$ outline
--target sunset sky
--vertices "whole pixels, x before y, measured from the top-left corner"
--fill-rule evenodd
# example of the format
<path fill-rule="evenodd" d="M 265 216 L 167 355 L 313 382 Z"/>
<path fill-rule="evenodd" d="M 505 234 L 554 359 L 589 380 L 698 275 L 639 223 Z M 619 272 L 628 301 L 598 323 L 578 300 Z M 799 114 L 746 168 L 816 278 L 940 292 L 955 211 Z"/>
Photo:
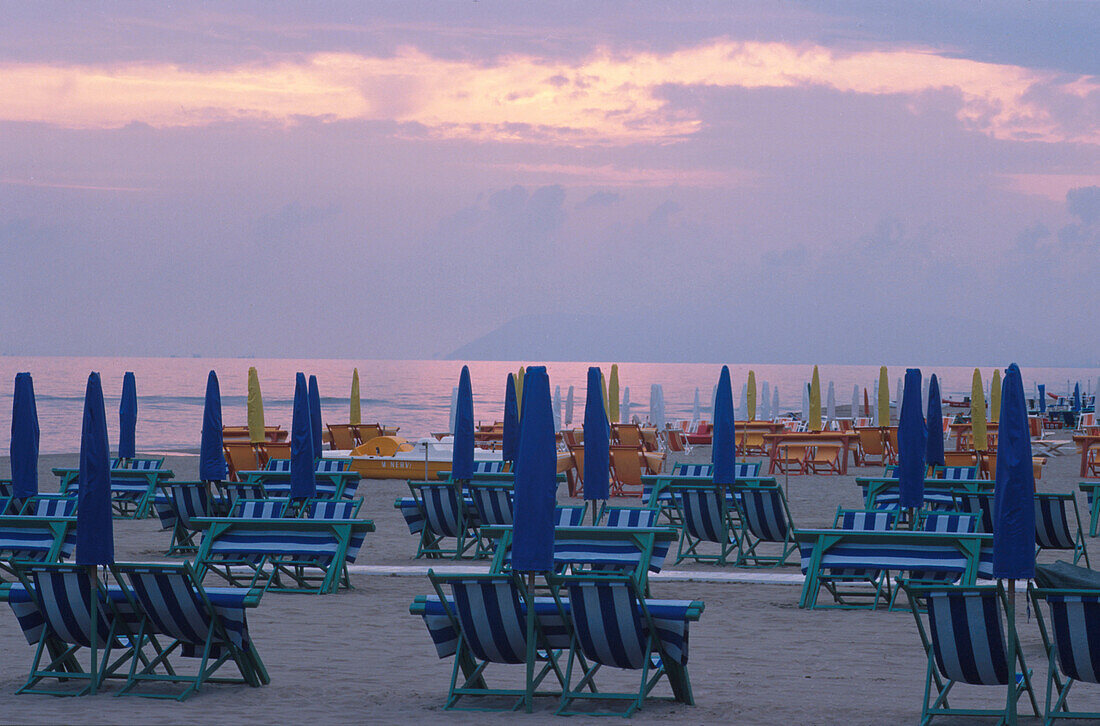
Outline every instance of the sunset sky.
<path fill-rule="evenodd" d="M 443 357 L 509 323 L 560 330 L 559 358 L 583 360 L 601 354 L 602 328 L 651 343 L 628 355 L 663 360 L 712 362 L 786 362 L 1100 365 L 1095 322 L 1100 293 L 1100 3 L 664 2 L 480 2 L 440 3 L 3 3 L 0 11 L 0 354 L 169 355 L 402 358 Z"/>

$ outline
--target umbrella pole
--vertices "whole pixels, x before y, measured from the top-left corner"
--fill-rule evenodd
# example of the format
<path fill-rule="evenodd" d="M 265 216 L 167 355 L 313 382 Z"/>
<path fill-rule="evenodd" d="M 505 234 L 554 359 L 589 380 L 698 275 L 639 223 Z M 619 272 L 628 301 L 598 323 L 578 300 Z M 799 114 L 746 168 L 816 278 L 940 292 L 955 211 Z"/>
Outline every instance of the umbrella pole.
<path fill-rule="evenodd" d="M 90 565 L 87 569 L 90 585 L 90 667 L 89 671 L 90 681 L 89 692 L 92 696 L 97 692 L 98 680 L 98 616 L 98 574 L 96 565 Z"/>
<path fill-rule="evenodd" d="M 1008 671 L 1009 683 L 1008 700 L 1006 710 L 1006 723 L 1013 725 L 1017 724 L 1016 671 L 1016 652 L 1017 648 L 1015 628 L 1015 578 L 1009 578 L 1008 583 L 1008 607 L 1007 611 L 1008 629 L 1007 637 L 1008 643 L 1009 673 Z"/>
<path fill-rule="evenodd" d="M 525 711 L 530 714 L 533 710 L 533 701 L 534 689 L 533 684 L 536 653 L 535 632 L 535 610 L 534 597 L 535 573 L 530 571 L 527 575 L 527 591 L 526 636 L 527 640 L 526 663 L 526 679 L 524 701 Z"/>

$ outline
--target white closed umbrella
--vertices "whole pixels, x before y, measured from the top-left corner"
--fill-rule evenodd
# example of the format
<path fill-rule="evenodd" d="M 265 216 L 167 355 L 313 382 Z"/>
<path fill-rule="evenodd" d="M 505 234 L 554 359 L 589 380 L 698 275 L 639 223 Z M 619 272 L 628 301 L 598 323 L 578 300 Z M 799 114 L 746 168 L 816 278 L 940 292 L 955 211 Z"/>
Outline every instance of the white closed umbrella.
<path fill-rule="evenodd" d="M 698 387 L 696 387 L 694 393 L 694 399 L 692 412 L 691 427 L 693 430 L 701 418 L 701 413 L 700 392 Z"/>
<path fill-rule="evenodd" d="M 773 419 L 779 416 L 780 410 L 780 405 L 779 388 L 777 384 L 773 390 L 772 397 L 772 411 L 771 411 Z"/>
<path fill-rule="evenodd" d="M 827 410 L 827 420 L 830 425 L 836 420 L 836 406 L 834 382 L 830 380 L 827 391 L 827 402 L 826 406 Z"/>
<path fill-rule="evenodd" d="M 664 430 L 667 426 L 667 419 L 665 407 L 665 400 L 663 394 L 663 388 L 661 384 L 656 384 L 658 405 L 657 412 L 657 416 L 654 423 L 658 428 Z"/>
<path fill-rule="evenodd" d="M 572 425 L 573 421 L 574 395 L 574 388 L 571 384 L 568 389 L 565 406 L 565 426 L 568 427 Z"/>
<path fill-rule="evenodd" d="M 760 407 L 761 408 L 759 416 L 761 420 L 767 421 L 772 419 L 770 391 L 769 384 L 766 380 L 763 381 L 761 386 Z"/>
<path fill-rule="evenodd" d="M 628 385 L 623 390 L 622 399 L 620 403 L 620 420 L 624 423 L 630 423 L 631 421 L 629 410 L 631 405 L 630 400 L 630 390 Z"/>
<path fill-rule="evenodd" d="M 453 386 L 451 395 L 449 416 L 448 421 L 448 433 L 455 433 L 455 423 L 457 408 L 458 388 Z"/>
<path fill-rule="evenodd" d="M 553 410 L 555 431 L 561 431 L 562 427 L 562 420 L 561 416 L 562 408 L 562 402 L 560 386 L 555 386 L 553 401 Z"/>
<path fill-rule="evenodd" d="M 742 420 L 748 420 L 748 406 L 747 383 L 742 386 L 739 404 L 736 414 L 737 417 Z"/>
<path fill-rule="evenodd" d="M 872 426 L 879 426 L 878 406 L 877 403 L 871 407 L 872 419 Z M 877 378 L 875 379 L 872 401 L 877 402 L 878 400 L 879 383 Z"/>
<path fill-rule="evenodd" d="M 802 388 L 802 401 L 801 420 L 805 422 L 809 421 L 809 391 L 808 386 L 804 385 Z"/>
<path fill-rule="evenodd" d="M 855 384 L 853 390 L 853 396 L 852 401 L 851 416 L 853 420 L 853 426 L 856 419 L 859 415 L 860 407 L 861 403 L 860 398 L 860 388 L 858 384 Z"/>

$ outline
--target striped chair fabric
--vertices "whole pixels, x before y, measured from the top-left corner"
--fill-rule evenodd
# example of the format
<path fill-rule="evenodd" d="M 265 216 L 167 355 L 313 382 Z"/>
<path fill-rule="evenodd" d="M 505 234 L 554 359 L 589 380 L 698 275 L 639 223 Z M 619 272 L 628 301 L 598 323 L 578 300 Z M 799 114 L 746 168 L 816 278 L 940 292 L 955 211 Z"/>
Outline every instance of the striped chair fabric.
<path fill-rule="evenodd" d="M 92 646 L 91 593 L 89 576 L 86 568 L 68 565 L 55 569 L 31 569 L 31 576 L 38 605 L 38 611 L 43 623 L 44 632 L 55 636 L 67 643 L 88 647 Z M 99 599 L 96 647 L 103 648 L 111 643 L 115 625 L 112 608 L 102 592 L 97 591 Z"/>
<path fill-rule="evenodd" d="M 581 526 L 586 509 L 585 507 L 573 506 L 558 506 L 555 511 L 555 527 L 570 526 Z"/>
<path fill-rule="evenodd" d="M 476 579 L 467 580 L 463 579 L 450 581 L 456 613 L 465 642 L 476 659 L 496 663 L 524 663 L 526 659 L 526 615 L 511 579 L 498 578 L 488 581 Z"/>
<path fill-rule="evenodd" d="M 733 541 L 728 529 L 727 522 L 723 516 L 720 502 L 714 490 L 705 488 L 684 488 L 676 493 L 683 508 L 683 523 L 685 530 L 695 538 L 706 541 L 724 543 Z"/>
<path fill-rule="evenodd" d="M 674 467 L 672 473 L 673 476 L 693 477 L 711 477 L 713 468 L 711 464 L 704 463 L 700 464 L 677 463 Z"/>
<path fill-rule="evenodd" d="M 0 560 L 46 562 L 54 548 L 57 533 L 48 521 L 25 520 L 21 518 L 13 518 L 21 521 L 0 520 Z M 69 559 L 74 553 L 76 545 L 76 527 L 69 527 L 59 548 L 59 556 L 62 561 Z"/>
<path fill-rule="evenodd" d="M 648 663 L 653 646 L 648 625 L 645 621 L 638 599 L 627 582 L 598 581 L 570 582 L 568 587 L 571 619 L 577 641 L 585 657 L 597 663 L 638 670 Z"/>
<path fill-rule="evenodd" d="M 122 460 L 118 458 L 112 459 L 111 468 L 116 469 L 124 469 L 149 471 L 162 469 L 164 460 L 163 458 L 137 458 L 129 460 L 129 464 L 123 467 Z"/>
<path fill-rule="evenodd" d="M 24 501 L 19 513 L 22 516 L 53 517 L 62 517 L 75 516 L 78 501 L 77 497 L 48 495 L 40 495 L 28 498 Z"/>
<path fill-rule="evenodd" d="M 1052 622 L 1052 634 L 1060 670 L 1072 679 L 1100 684 L 1100 594 L 1052 594 L 1045 597 L 1048 604 Z"/>
<path fill-rule="evenodd" d="M 211 561 L 240 560 L 245 562 L 260 563 L 266 558 L 275 559 L 281 558 L 326 567 L 332 562 L 338 550 L 339 543 L 335 534 L 329 530 L 306 531 L 282 528 L 275 525 L 270 529 L 242 529 L 225 531 L 211 546 L 209 552 Z M 345 558 L 348 563 L 353 563 L 365 538 L 361 535 L 353 535 Z"/>
<path fill-rule="evenodd" d="M 284 516 L 287 500 L 283 499 L 245 499 L 241 498 L 236 500 L 230 513 L 230 517 L 236 517 L 254 519 L 278 519 Z"/>
<path fill-rule="evenodd" d="M 939 479 L 961 481 L 972 481 L 978 479 L 978 466 L 936 466 L 934 472 L 934 478 Z"/>
<path fill-rule="evenodd" d="M 425 519 L 419 503 L 417 499 L 411 496 L 397 498 L 394 503 L 394 508 L 399 510 L 408 527 L 411 534 L 417 535 L 421 533 L 424 527 Z"/>
<path fill-rule="evenodd" d="M 1073 561 L 1074 565 L 1083 556 L 1088 567 L 1088 555 L 1076 508 L 1074 494 L 1036 493 L 1034 497 L 1036 536 L 1036 543 L 1040 550 L 1045 549 L 1070 550 L 1074 553 Z M 1070 507 L 1074 521 L 1070 521 Z"/>
<path fill-rule="evenodd" d="M 475 460 L 473 463 L 473 471 L 474 475 L 481 474 L 505 473 L 505 461 L 483 460 Z"/>
<path fill-rule="evenodd" d="M 350 461 L 346 459 L 324 458 L 317 460 L 315 469 L 316 473 L 342 472 L 348 469 Z"/>
<path fill-rule="evenodd" d="M 318 500 L 310 500 L 307 509 L 309 518 L 314 519 L 333 520 L 356 519 L 363 502 L 363 499 L 337 501 L 322 499 Z"/>
<path fill-rule="evenodd" d="M 276 472 L 291 472 L 291 463 L 290 459 L 269 458 L 264 468 L 265 471 Z"/>
<path fill-rule="evenodd" d="M 470 486 L 470 493 L 481 523 L 488 525 L 511 525 L 513 521 L 514 492 L 511 487 L 496 487 Z"/>
<path fill-rule="evenodd" d="M 785 542 L 790 534 L 790 527 L 783 504 L 781 491 L 776 487 L 747 487 L 739 490 L 743 526 L 755 537 L 761 540 L 771 542 Z"/>
<path fill-rule="evenodd" d="M 967 492 L 957 492 L 955 496 L 957 509 L 965 513 L 980 514 L 982 532 L 993 533 L 993 494 L 989 492 Z"/>
<path fill-rule="evenodd" d="M 657 514 L 656 510 L 628 507 L 606 507 L 603 512 L 599 522 L 601 526 L 612 527 L 656 527 Z"/>
<path fill-rule="evenodd" d="M 459 506 L 466 506 L 464 502 L 460 504 L 457 492 L 454 486 L 447 484 L 427 484 L 420 488 L 424 510 L 423 513 L 425 524 L 431 531 L 440 536 L 457 537 L 465 533 L 460 530 L 462 515 Z"/>

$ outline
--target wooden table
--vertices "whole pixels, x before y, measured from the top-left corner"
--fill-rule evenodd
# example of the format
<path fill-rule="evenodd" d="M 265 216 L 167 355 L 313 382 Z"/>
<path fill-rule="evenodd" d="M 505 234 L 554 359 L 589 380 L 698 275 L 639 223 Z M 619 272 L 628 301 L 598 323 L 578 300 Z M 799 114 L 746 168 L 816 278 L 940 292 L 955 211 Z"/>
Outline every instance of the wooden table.
<path fill-rule="evenodd" d="M 958 422 L 950 424 L 949 428 L 955 439 L 955 451 L 964 451 L 973 448 L 971 430 L 972 432 L 972 422 Z M 999 424 L 996 422 L 987 422 L 986 426 L 987 430 L 987 435 L 995 439 L 998 429 Z"/>
<path fill-rule="evenodd" d="M 1080 467 L 1079 476 L 1083 478 L 1088 477 L 1088 458 L 1090 449 L 1096 447 L 1100 446 L 1100 435 L 1081 435 L 1073 437 L 1073 441 L 1080 447 Z"/>
<path fill-rule="evenodd" d="M 765 443 L 768 449 L 769 465 L 768 473 L 772 475 L 776 471 L 783 447 L 788 446 L 811 446 L 824 445 L 841 447 L 841 474 L 847 474 L 848 464 L 848 454 L 853 441 L 858 440 L 858 434 L 851 432 L 821 431 L 823 432 L 792 432 L 770 433 L 764 435 Z"/>

